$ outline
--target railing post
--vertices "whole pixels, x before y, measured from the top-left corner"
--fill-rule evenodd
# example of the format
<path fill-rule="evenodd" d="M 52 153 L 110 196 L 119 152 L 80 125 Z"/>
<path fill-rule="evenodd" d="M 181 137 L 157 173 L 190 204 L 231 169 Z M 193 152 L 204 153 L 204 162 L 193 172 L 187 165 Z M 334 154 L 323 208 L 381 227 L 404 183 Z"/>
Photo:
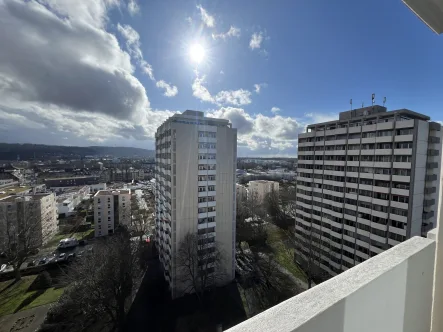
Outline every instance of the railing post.
<path fill-rule="evenodd" d="M 436 241 L 435 267 L 434 270 L 433 293 L 432 313 L 431 318 L 431 332 L 438 332 L 443 331 L 443 316 L 441 313 L 443 309 L 443 240 L 443 227 L 441 227 L 442 219 L 442 202 L 441 195 L 442 191 L 440 189 L 439 202 L 438 207 L 439 209 L 437 217 L 437 226 L 434 230 L 429 231 L 427 237 L 432 240 Z"/>

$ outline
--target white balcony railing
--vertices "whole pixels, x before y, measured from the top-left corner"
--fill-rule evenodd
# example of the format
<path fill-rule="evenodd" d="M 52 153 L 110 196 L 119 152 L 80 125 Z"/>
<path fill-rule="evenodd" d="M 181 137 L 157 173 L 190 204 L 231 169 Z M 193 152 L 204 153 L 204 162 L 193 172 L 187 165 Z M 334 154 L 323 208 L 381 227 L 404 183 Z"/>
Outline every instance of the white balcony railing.
<path fill-rule="evenodd" d="M 400 332 L 431 331 L 431 315 L 433 300 L 433 285 L 436 242 L 431 238 L 414 237 L 346 271 L 341 274 L 267 310 L 228 330 L 232 332 L 248 331 L 263 332 L 351 332 L 357 331 L 368 332 Z M 433 332 L 440 331 L 434 329 L 438 322 L 433 319 L 440 316 L 440 310 L 436 311 L 436 303 L 433 310 L 438 313 L 432 318 Z"/>

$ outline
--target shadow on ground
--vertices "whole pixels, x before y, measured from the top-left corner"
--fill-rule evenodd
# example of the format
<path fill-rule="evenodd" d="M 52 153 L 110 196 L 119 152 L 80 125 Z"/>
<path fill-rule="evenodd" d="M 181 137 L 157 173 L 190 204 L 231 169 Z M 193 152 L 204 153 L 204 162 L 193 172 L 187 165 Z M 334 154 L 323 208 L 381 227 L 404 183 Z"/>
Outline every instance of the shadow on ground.
<path fill-rule="evenodd" d="M 159 261 L 156 259 L 149 262 L 146 274 L 127 317 L 126 330 L 131 332 L 142 331 L 169 332 L 178 331 L 182 332 L 191 331 L 215 331 L 216 326 L 220 324 L 224 330 L 241 322 L 246 319 L 246 314 L 243 308 L 241 297 L 238 291 L 237 285 L 234 283 L 218 289 L 211 294 L 204 303 L 200 304 L 195 296 L 189 295 L 173 301 L 170 297 L 168 285 L 164 280 L 162 269 Z"/>

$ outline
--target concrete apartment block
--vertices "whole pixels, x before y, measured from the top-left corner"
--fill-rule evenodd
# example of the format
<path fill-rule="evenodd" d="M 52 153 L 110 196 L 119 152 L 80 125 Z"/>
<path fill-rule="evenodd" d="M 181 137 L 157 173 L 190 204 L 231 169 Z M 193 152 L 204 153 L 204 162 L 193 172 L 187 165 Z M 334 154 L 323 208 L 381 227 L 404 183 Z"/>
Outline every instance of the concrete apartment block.
<path fill-rule="evenodd" d="M 0 252 L 5 243 L 6 231 L 6 224 L 9 223 L 9 225 L 16 224 L 18 228 L 26 227 L 25 232 L 32 231 L 36 236 L 32 238 L 35 240 L 35 248 L 42 246 L 57 232 L 57 220 L 58 216 L 55 195 L 51 193 L 44 194 L 24 195 L 20 196 L 16 195 L 6 197 L 0 200 Z"/>
<path fill-rule="evenodd" d="M 131 190 L 127 189 L 118 189 L 116 190 L 99 190 L 94 196 L 94 210 L 95 232 L 95 237 L 107 236 L 114 233 L 115 229 L 120 225 L 124 225 L 129 226 L 131 222 Z"/>
<path fill-rule="evenodd" d="M 441 125 L 431 121 L 428 116 L 404 109 L 387 112 L 385 107 L 375 106 L 340 113 L 339 120 L 309 125 L 306 133 L 299 135 L 296 219 L 296 234 L 301 243 L 296 252 L 301 263 L 313 258 L 322 271 L 334 276 L 414 236 L 422 236 L 436 225 L 437 207 L 440 188 L 439 183 L 441 163 Z M 315 255 L 309 255 L 309 248 L 315 248 Z"/>
<path fill-rule="evenodd" d="M 249 182 L 249 195 L 250 197 L 259 201 L 263 202 L 266 197 L 266 195 L 271 193 L 274 192 L 278 194 L 279 190 L 279 183 L 275 181 L 261 180 L 255 180 Z"/>
<path fill-rule="evenodd" d="M 176 264 L 176 253 L 186 234 L 190 233 L 207 237 L 207 247 L 214 246 L 216 241 L 224 256 L 223 269 L 226 277 L 221 283 L 229 282 L 235 276 L 235 229 L 236 211 L 235 207 L 236 189 L 235 179 L 236 163 L 237 132 L 227 120 L 204 117 L 204 112 L 188 111 L 181 114 L 176 114 L 163 123 L 156 131 L 156 187 L 155 191 L 156 207 L 156 233 L 155 240 L 164 269 L 165 278 L 169 283 L 173 298 L 182 295 L 186 286 L 181 280 Z"/>

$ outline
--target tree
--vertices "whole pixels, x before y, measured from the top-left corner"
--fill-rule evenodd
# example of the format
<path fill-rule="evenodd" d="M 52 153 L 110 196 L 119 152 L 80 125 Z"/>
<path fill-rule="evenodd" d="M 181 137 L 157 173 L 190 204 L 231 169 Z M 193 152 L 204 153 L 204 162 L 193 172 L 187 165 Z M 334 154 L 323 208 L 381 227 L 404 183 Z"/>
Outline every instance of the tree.
<path fill-rule="evenodd" d="M 151 206 L 145 205 L 147 206 L 140 207 L 140 204 L 137 199 L 135 194 L 131 200 L 132 215 L 130 229 L 132 234 L 139 237 L 141 243 L 143 240 L 143 236 L 151 230 L 153 223 L 153 219 L 154 208 Z"/>
<path fill-rule="evenodd" d="M 179 280 L 183 286 L 182 293 L 195 293 L 201 302 L 205 292 L 216 286 L 219 281 L 223 280 L 224 272 L 222 269 L 223 255 L 213 237 L 209 237 L 209 233 L 199 235 L 191 233 L 187 233 L 181 242 L 177 251 L 176 260 L 177 274 Z"/>
<path fill-rule="evenodd" d="M 15 276 L 16 281 L 21 279 L 20 267 L 25 262 L 28 257 L 34 253 L 36 249 L 46 242 L 51 234 L 51 227 L 48 227 L 42 219 L 40 208 L 40 201 L 32 199 L 27 201 L 23 198 L 22 200 L 15 201 L 10 204 L 0 204 L 0 250 L 6 258 L 8 264 L 12 266 Z"/>
<path fill-rule="evenodd" d="M 236 235 L 237 245 L 244 241 L 249 243 L 250 245 L 259 244 L 264 244 L 267 238 L 267 234 L 264 222 L 266 218 L 266 211 L 264 206 L 258 197 L 257 193 L 253 194 L 250 194 L 248 198 L 237 202 L 236 231 Z"/>
<path fill-rule="evenodd" d="M 56 306 L 50 310 L 46 323 L 48 325 L 54 325 L 52 331 L 81 331 L 86 330 L 96 324 L 108 327 L 112 330 L 123 331 L 127 311 L 142 276 L 138 253 L 139 245 L 130 241 L 129 233 L 123 230 L 121 233 L 117 233 L 113 236 L 105 238 L 94 246 L 94 250 L 90 255 L 76 262 L 67 271 L 64 282 L 69 286 L 60 299 Z"/>

